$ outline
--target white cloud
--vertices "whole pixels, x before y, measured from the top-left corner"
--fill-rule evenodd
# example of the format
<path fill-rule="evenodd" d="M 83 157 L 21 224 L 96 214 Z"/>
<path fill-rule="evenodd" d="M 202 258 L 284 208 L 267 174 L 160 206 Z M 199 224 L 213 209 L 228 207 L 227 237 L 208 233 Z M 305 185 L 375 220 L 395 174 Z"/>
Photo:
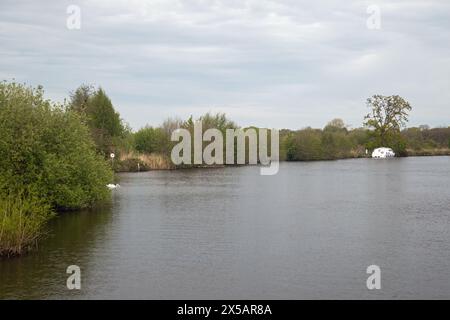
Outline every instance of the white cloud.
<path fill-rule="evenodd" d="M 167 116 L 199 114 L 205 111 L 225 111 L 240 124 L 298 128 L 306 126 L 322 126 L 331 118 L 340 117 L 355 126 L 360 125 L 365 111 L 365 99 L 372 94 L 400 94 L 413 103 L 412 124 L 449 125 L 442 119 L 449 119 L 450 23 L 447 18 L 450 12 L 450 5 L 442 1 L 335 1 L 207 0 L 106 1 L 102 0 L 32 2 L 4 0 L 0 3 L 0 77 L 8 79 L 12 78 L 32 84 L 43 84 L 50 97 L 61 99 L 82 83 L 93 83 L 104 87 L 125 119 L 136 129 L 146 123 L 157 124 Z M 66 25 L 66 8 L 70 3 L 80 6 L 82 14 L 81 30 L 67 30 Z M 367 5 L 377 3 L 381 10 L 381 30 L 366 29 Z"/>

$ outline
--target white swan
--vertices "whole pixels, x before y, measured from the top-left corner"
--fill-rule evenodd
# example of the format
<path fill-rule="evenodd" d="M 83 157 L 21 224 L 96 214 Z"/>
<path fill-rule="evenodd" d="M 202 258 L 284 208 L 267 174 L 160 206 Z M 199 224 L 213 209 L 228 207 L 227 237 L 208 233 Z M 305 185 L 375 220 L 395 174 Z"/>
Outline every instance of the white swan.
<path fill-rule="evenodd" d="M 110 189 L 115 189 L 121 186 L 118 184 L 107 184 L 106 187 Z"/>

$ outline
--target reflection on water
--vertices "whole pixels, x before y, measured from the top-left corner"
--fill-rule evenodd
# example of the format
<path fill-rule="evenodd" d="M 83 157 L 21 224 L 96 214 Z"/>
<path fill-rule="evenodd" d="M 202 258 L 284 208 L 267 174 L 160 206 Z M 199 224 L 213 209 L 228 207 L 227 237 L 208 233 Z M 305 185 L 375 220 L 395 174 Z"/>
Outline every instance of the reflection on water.
<path fill-rule="evenodd" d="M 0 298 L 149 298 L 204 299 L 400 298 L 450 298 L 450 209 L 450 157 L 428 157 L 384 160 L 361 159 L 325 162 L 283 163 L 276 176 L 260 176 L 258 167 L 164 171 L 121 174 L 121 189 L 114 190 L 112 206 L 89 212 L 65 214 L 52 223 L 50 237 L 41 243 L 39 250 L 21 258 L 0 261 Z M 82 290 L 77 292 L 66 290 L 66 267 L 71 264 L 80 265 L 82 273 Z M 382 288 L 379 292 L 366 289 L 366 266 L 376 264 L 381 267 Z"/>
<path fill-rule="evenodd" d="M 66 268 L 73 263 L 82 267 L 87 265 L 91 256 L 96 254 L 96 242 L 105 240 L 112 217 L 110 205 L 97 208 L 93 211 L 69 212 L 55 218 L 50 224 L 47 237 L 44 241 L 40 242 L 38 249 L 27 255 L 20 257 L 0 260 L 0 298 L 26 298 L 33 299 L 70 296 L 80 296 L 80 292 L 73 291 L 69 292 L 66 286 Z"/>

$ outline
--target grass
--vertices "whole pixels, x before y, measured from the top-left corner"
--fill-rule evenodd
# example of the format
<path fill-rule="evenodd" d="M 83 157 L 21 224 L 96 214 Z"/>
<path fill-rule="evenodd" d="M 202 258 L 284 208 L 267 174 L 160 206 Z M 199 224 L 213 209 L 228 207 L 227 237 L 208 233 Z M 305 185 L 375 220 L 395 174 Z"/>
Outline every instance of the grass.
<path fill-rule="evenodd" d="M 49 205 L 43 203 L 34 197 L 20 195 L 15 197 L 11 196 L 1 197 L 0 200 L 0 256 L 13 256 L 23 254 L 36 245 L 38 240 L 43 236 L 46 223 L 55 215 Z"/>
<path fill-rule="evenodd" d="M 422 149 L 417 150 L 411 149 L 407 149 L 407 152 L 408 156 L 443 156 L 450 155 L 450 148 L 424 148 Z"/>
<path fill-rule="evenodd" d="M 118 166 L 117 171 L 138 171 L 138 163 L 140 171 L 156 170 L 161 170 L 174 169 L 174 166 L 170 158 L 164 155 L 158 154 L 144 154 L 132 152 L 121 154 Z"/>

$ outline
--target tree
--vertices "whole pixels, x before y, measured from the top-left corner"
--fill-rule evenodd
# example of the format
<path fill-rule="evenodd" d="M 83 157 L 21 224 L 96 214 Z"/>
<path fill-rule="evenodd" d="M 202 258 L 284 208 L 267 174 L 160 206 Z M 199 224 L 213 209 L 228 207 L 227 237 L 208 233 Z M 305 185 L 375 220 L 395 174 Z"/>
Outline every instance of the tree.
<path fill-rule="evenodd" d="M 103 134 L 108 135 L 112 137 L 117 136 L 121 136 L 124 130 L 124 128 L 119 114 L 115 110 L 110 99 L 102 88 L 99 88 L 92 96 L 89 101 L 87 108 L 87 112 L 89 117 L 89 121 L 90 127 L 97 128 Z"/>
<path fill-rule="evenodd" d="M 405 148 L 400 132 L 401 128 L 405 126 L 408 121 L 408 115 L 410 110 L 412 109 L 409 103 L 401 97 L 397 95 L 387 96 L 375 95 L 367 99 L 367 106 L 372 109 L 365 117 L 364 125 L 373 131 L 371 132 L 372 138 L 369 145 L 371 149 L 382 146 L 388 146 L 398 150 L 396 151 L 404 152 Z"/>
<path fill-rule="evenodd" d="M 170 138 L 162 128 L 154 128 L 150 126 L 146 126 L 138 131 L 134 134 L 135 147 L 137 151 L 144 153 L 153 153 L 168 154 L 169 152 L 168 147 L 170 142 Z"/>
<path fill-rule="evenodd" d="M 313 129 L 307 126 L 307 128 L 293 132 L 288 133 L 288 135 L 282 141 L 284 145 L 283 149 L 286 153 L 286 159 L 289 161 L 304 161 L 325 159 L 322 144 L 322 131 L 319 129 Z"/>
<path fill-rule="evenodd" d="M 116 144 L 121 144 L 120 139 L 124 138 L 127 132 L 127 128 L 122 121 L 118 112 L 116 112 L 110 99 L 102 88 L 94 90 L 93 86 L 87 85 L 82 85 L 71 94 L 69 108 L 82 116 L 82 120 L 87 124 L 90 129 L 93 138 L 98 150 L 105 155 L 115 150 Z"/>
<path fill-rule="evenodd" d="M 98 200 L 105 199 L 109 193 L 105 185 L 112 181 L 112 172 L 107 163 L 102 157 L 98 155 L 88 129 L 82 122 L 78 114 L 70 110 L 43 98 L 43 91 L 40 87 L 36 89 L 13 83 L 0 83 L 0 159 L 0 194 L 20 194 L 26 191 L 27 195 L 31 195 L 44 200 L 54 208 L 75 209 L 89 206 Z"/>
<path fill-rule="evenodd" d="M 182 120 L 179 118 L 167 118 L 163 123 L 161 126 L 161 128 L 164 132 L 169 138 L 170 139 L 172 132 L 179 128 L 181 128 L 183 124 L 183 120 Z"/>
<path fill-rule="evenodd" d="M 88 106 L 89 100 L 93 95 L 95 91 L 94 87 L 91 85 L 89 85 L 84 84 L 79 87 L 73 92 L 70 93 L 70 103 L 69 108 L 74 111 L 80 114 L 86 114 L 86 110 Z"/>
<path fill-rule="evenodd" d="M 342 119 L 338 118 L 336 118 L 332 120 L 325 126 L 324 131 L 332 131 L 330 132 L 342 131 L 346 132 L 347 130 L 347 126 Z"/>
<path fill-rule="evenodd" d="M 297 151 L 297 146 L 294 140 L 294 133 L 289 131 L 289 132 L 283 134 L 282 137 L 281 143 L 281 147 L 283 151 L 282 154 L 284 155 L 284 159 L 288 161 L 294 161 L 298 160 L 297 157 L 298 149 Z"/>
<path fill-rule="evenodd" d="M 202 122 L 202 126 L 204 131 L 210 128 L 214 128 L 220 130 L 224 135 L 226 131 L 226 129 L 233 129 L 237 128 L 236 124 L 232 121 L 227 118 L 225 114 L 226 113 L 220 113 L 212 114 L 208 112 L 199 118 L 198 120 Z"/>

